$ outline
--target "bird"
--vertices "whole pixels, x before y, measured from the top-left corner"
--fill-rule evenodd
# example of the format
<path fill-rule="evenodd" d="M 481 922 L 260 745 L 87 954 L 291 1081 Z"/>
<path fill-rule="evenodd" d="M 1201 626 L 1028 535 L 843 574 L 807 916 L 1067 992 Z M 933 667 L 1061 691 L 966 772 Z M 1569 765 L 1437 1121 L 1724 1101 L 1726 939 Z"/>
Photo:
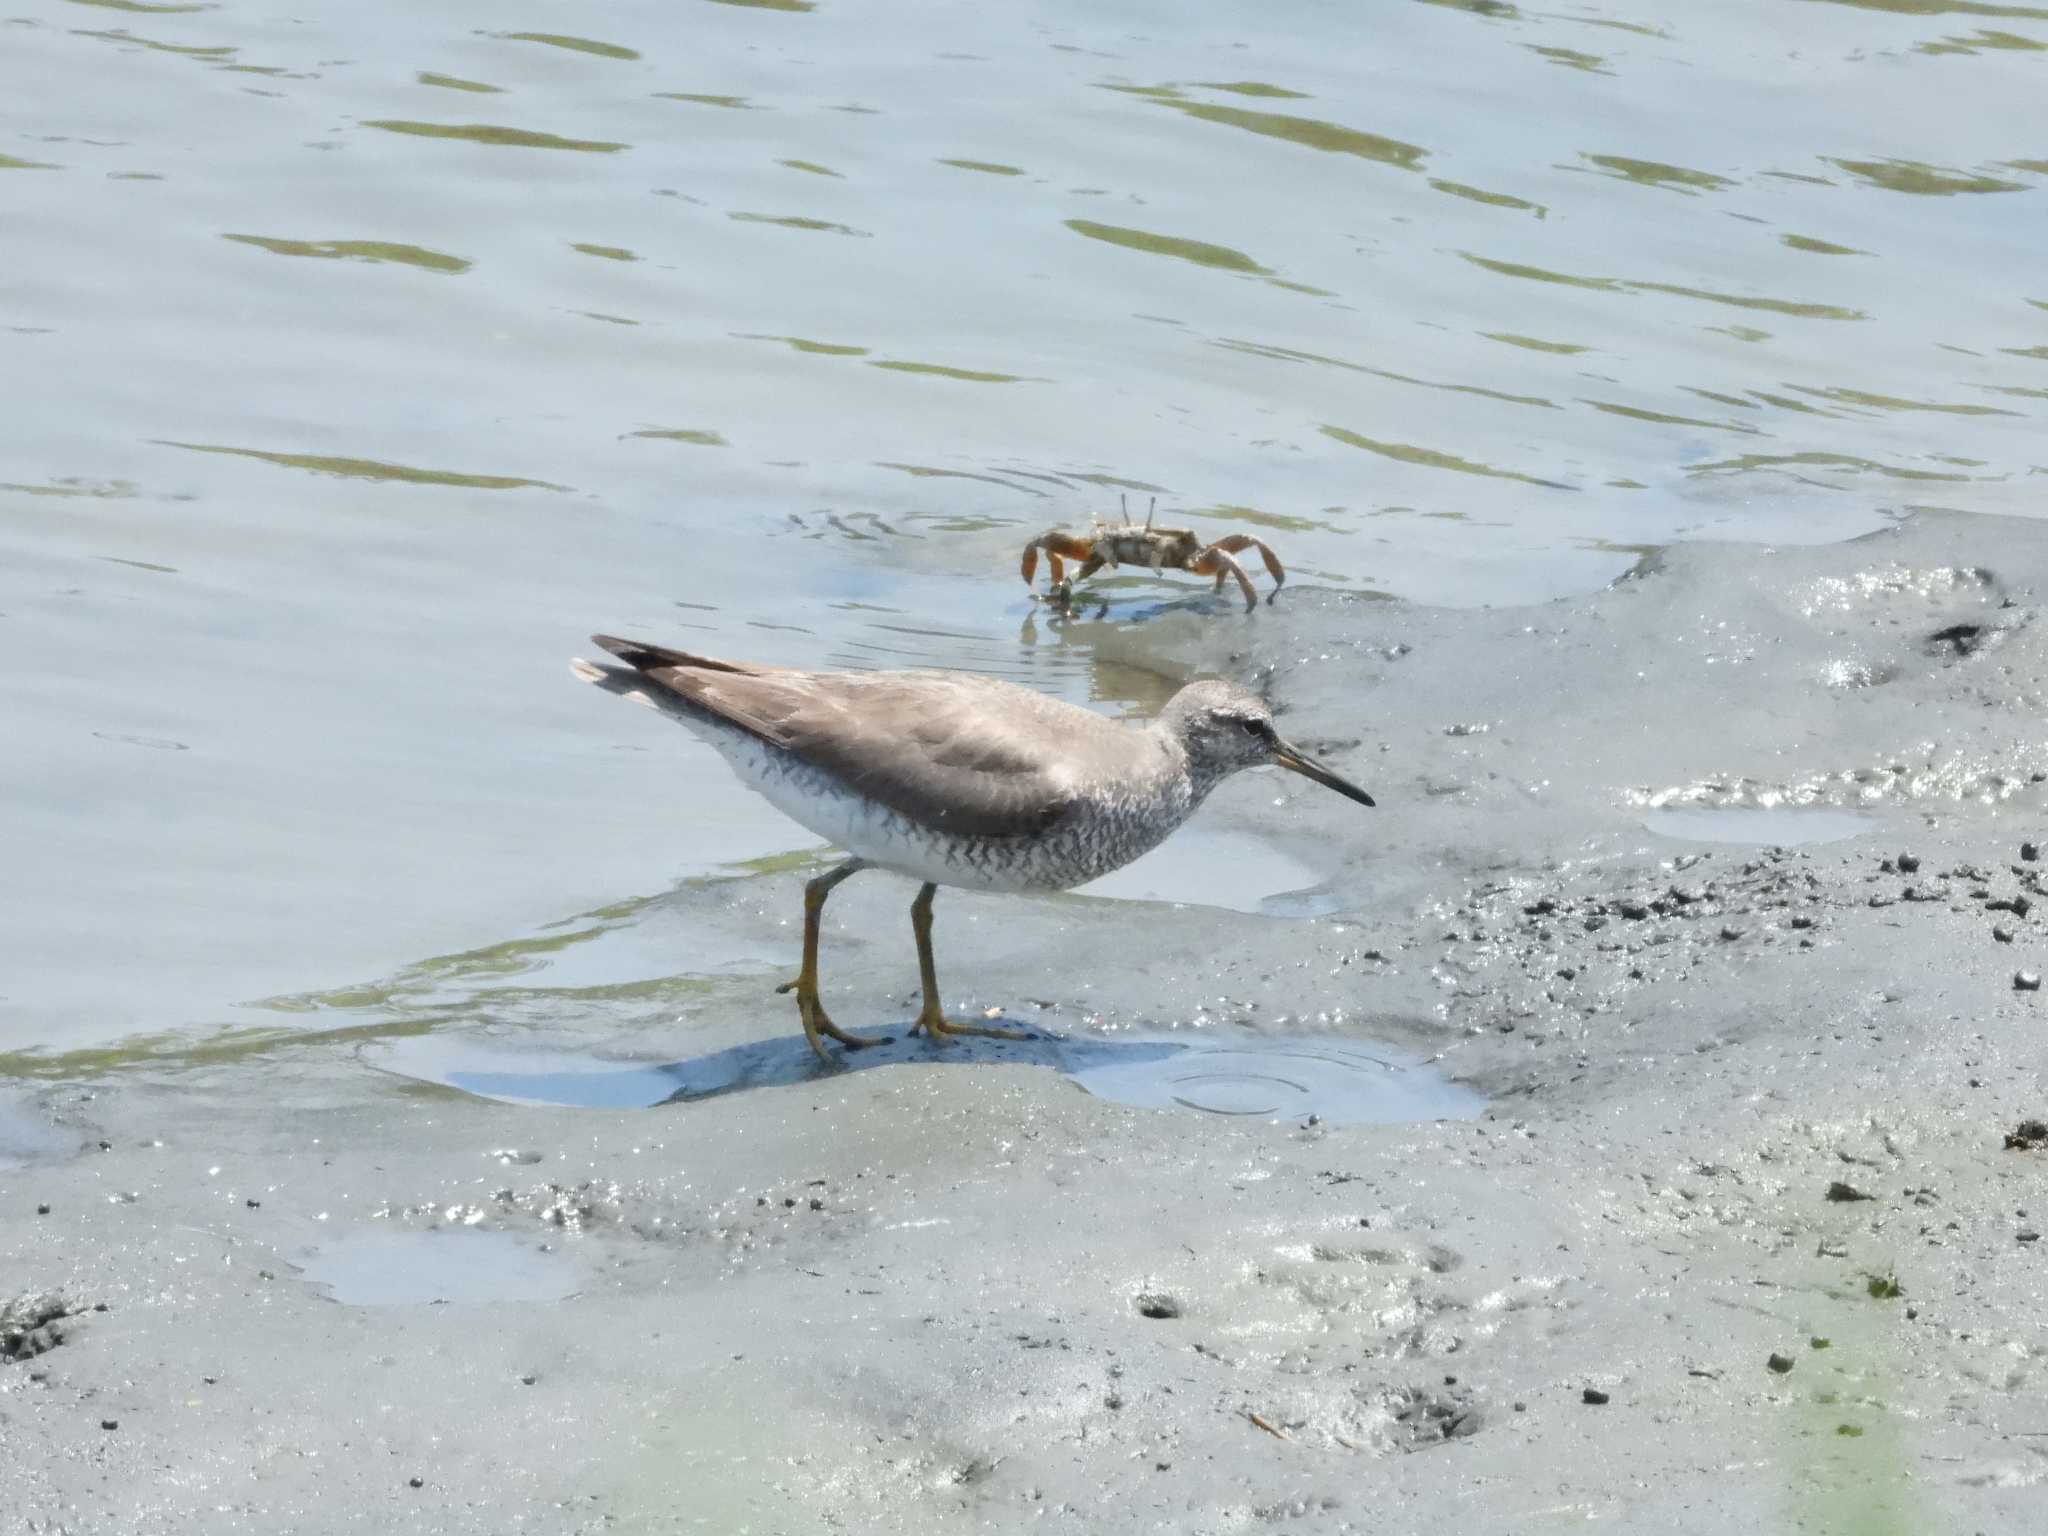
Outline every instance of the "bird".
<path fill-rule="evenodd" d="M 931 940 L 933 900 L 939 885 L 986 892 L 1056 891 L 1083 885 L 1146 854 L 1186 821 L 1220 782 L 1240 770 L 1271 764 L 1302 775 L 1368 807 L 1370 794 L 1281 737 L 1263 698 L 1219 679 L 1187 682 L 1147 724 L 1127 725 L 1021 685 L 977 674 L 944 670 L 817 671 L 725 660 L 603 634 L 591 640 L 624 666 L 572 660 L 578 678 L 667 714 L 713 746 L 741 780 L 794 820 L 848 856 L 805 884 L 802 957 L 798 976 L 777 990 L 794 993 L 806 1040 L 820 1059 L 833 1062 L 826 1038 L 854 1051 L 889 1039 L 845 1031 L 828 1016 L 820 997 L 818 955 L 822 910 L 831 891 L 856 872 L 876 867 L 921 882 L 910 912 L 919 965 L 923 1006 L 909 1030 L 940 1044 L 960 1034 L 1029 1039 L 1023 1032 L 947 1019 L 942 1007 Z"/>

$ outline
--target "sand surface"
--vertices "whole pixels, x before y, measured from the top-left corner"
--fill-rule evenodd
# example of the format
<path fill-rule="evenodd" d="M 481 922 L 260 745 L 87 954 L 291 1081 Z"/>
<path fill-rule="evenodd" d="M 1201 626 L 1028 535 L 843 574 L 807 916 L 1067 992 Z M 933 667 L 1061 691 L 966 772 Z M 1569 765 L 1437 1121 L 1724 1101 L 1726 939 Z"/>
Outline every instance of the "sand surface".
<path fill-rule="evenodd" d="M 2048 895 L 2022 845 L 2047 839 L 2048 528 L 1931 513 L 1858 541 L 1817 548 L 1679 547 L 1599 594 L 1527 608 L 1453 612 L 1295 586 L 1252 619 L 1201 597 L 1093 641 L 1263 685 L 1292 734 L 1380 796 L 1377 813 L 1269 772 L 1226 785 L 1185 835 L 1236 839 L 1290 890 L 1194 902 L 941 895 L 937 950 L 949 997 L 1062 1037 L 939 1051 L 903 1040 L 836 1073 L 812 1069 L 784 998 L 801 870 L 678 887 L 658 917 L 720 938 L 733 973 L 678 989 L 594 986 L 543 1015 L 518 994 L 461 1031 L 401 1021 L 16 1080 L 0 1101 L 0 1524 L 34 1532 L 1351 1531 L 2020 1532 L 2040 1529 L 2048 1453 L 2048 1151 L 2020 1127 L 2048 1115 L 2048 996 L 2018 984 L 2048 969 Z M 903 1023 L 914 981 L 903 883 L 864 875 L 833 897 L 827 1001 L 849 1027 Z M 1188 1051 L 1239 1054 L 1208 1087 L 1161 1088 Z M 633 711 L 601 725 L 680 753 L 701 750 Z M 1139 1083 L 1141 1104 L 1084 1091 L 1090 1070 Z M 1354 1093 L 1381 1063 L 1400 1093 Z"/>

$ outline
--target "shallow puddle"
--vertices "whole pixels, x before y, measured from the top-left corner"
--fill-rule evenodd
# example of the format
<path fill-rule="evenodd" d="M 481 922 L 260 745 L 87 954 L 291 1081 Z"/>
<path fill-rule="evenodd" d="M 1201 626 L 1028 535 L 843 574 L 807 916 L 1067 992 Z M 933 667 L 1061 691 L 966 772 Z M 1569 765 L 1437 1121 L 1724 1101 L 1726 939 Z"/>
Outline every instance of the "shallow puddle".
<path fill-rule="evenodd" d="M 1401 1053 L 1324 1036 L 1283 1039 L 1158 1034 L 1070 1039 L 1046 1034 L 1018 1042 L 968 1038 L 939 1049 L 897 1030 L 894 1038 L 830 1068 L 820 1066 L 799 1035 L 754 1041 L 667 1064 L 616 1062 L 591 1054 L 565 1051 L 520 1051 L 455 1037 L 402 1039 L 366 1049 L 366 1060 L 384 1070 L 512 1105 L 618 1109 L 686 1103 L 748 1088 L 796 1084 L 827 1073 L 916 1064 L 1022 1064 L 1049 1067 L 1099 1098 L 1140 1107 L 1258 1118 L 1318 1119 L 1331 1125 L 1386 1124 L 1475 1117 L 1486 1105 L 1481 1096 Z"/>
<path fill-rule="evenodd" d="M 30 1105 L 18 1097 L 0 1094 L 0 1169 L 16 1168 L 61 1157 L 73 1150 L 75 1143 L 61 1133 Z"/>
<path fill-rule="evenodd" d="M 323 1245 L 300 1265 L 306 1279 L 343 1304 L 370 1306 L 556 1300 L 575 1292 L 583 1276 L 563 1255 L 545 1252 L 512 1234 L 496 1232 L 365 1230 Z"/>
<path fill-rule="evenodd" d="M 1310 866 L 1249 834 L 1224 830 L 1206 831 L 1196 822 L 1138 860 L 1077 890 L 1078 894 L 1116 899 L 1198 905 L 1268 916 L 1307 917 L 1327 915 L 1341 904 L 1323 886 L 1323 876 Z"/>
<path fill-rule="evenodd" d="M 1167 1054 L 1114 1056 L 1067 1073 L 1092 1094 L 1115 1102 L 1150 1108 L 1183 1108 L 1211 1114 L 1260 1118 L 1316 1118 L 1331 1125 L 1390 1124 L 1476 1117 L 1486 1105 L 1483 1097 L 1423 1064 L 1374 1048 L 1323 1039 L 1250 1043 L 1160 1041 L 1173 1047 Z"/>
<path fill-rule="evenodd" d="M 600 1109 L 646 1108 L 682 1097 L 701 1097 L 719 1088 L 706 1074 L 692 1075 L 693 1062 L 661 1064 L 616 1063 L 586 1052 L 506 1050 L 458 1037 L 417 1037 L 389 1042 L 365 1051 L 367 1061 L 383 1070 L 461 1090 L 474 1096 L 516 1105 Z"/>
<path fill-rule="evenodd" d="M 1829 808 L 1778 807 L 1774 808 L 1740 807 L 1736 808 L 1691 808 L 1651 810 L 1643 818 L 1644 827 L 1659 835 L 1691 841 L 1762 846 L 1793 846 L 1829 843 L 1862 834 L 1876 827 L 1876 819 L 1859 813 Z"/>

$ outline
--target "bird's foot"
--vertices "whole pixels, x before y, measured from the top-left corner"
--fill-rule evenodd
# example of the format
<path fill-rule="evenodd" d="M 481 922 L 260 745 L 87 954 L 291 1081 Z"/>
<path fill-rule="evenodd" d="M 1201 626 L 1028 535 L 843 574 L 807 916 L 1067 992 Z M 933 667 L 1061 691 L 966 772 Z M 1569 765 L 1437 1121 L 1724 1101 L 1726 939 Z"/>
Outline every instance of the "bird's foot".
<path fill-rule="evenodd" d="M 836 1025 L 826 1012 L 814 986 L 806 986 L 800 977 L 777 987 L 778 994 L 795 992 L 807 1040 L 820 1059 L 829 1063 L 835 1060 L 824 1048 L 821 1037 L 830 1037 L 850 1051 L 889 1043 L 893 1037 L 856 1035 Z"/>
<path fill-rule="evenodd" d="M 912 1024 L 909 1031 L 913 1035 L 922 1033 L 941 1045 L 950 1037 L 969 1036 L 1014 1040 L 1028 1040 L 1036 1037 L 1031 1031 L 1000 1028 L 989 1025 L 947 1019 L 938 1009 L 927 1006 Z"/>

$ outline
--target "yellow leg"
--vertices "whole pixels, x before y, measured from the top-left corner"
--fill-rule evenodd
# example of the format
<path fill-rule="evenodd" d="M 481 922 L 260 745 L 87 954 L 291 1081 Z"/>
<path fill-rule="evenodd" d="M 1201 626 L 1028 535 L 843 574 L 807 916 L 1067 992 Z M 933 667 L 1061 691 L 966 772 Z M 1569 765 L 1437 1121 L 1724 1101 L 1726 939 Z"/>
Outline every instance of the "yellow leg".
<path fill-rule="evenodd" d="M 830 1036 L 851 1050 L 887 1042 L 887 1037 L 865 1037 L 852 1034 L 838 1027 L 827 1015 L 819 998 L 817 961 L 823 905 L 832 888 L 867 865 L 859 858 L 852 858 L 806 883 L 804 900 L 805 920 L 801 969 L 798 978 L 779 987 L 778 992 L 795 992 L 807 1041 L 820 1059 L 829 1062 L 833 1059 L 824 1046 L 821 1036 Z"/>
<path fill-rule="evenodd" d="M 944 1016 L 939 991 L 931 942 L 932 904 L 937 885 L 926 882 L 911 906 L 911 918 L 917 946 L 923 998 L 920 1014 L 911 1027 L 911 1034 L 922 1032 L 941 1044 L 950 1036 L 967 1035 L 1020 1040 L 1033 1038 L 1030 1032 L 950 1021 Z"/>

